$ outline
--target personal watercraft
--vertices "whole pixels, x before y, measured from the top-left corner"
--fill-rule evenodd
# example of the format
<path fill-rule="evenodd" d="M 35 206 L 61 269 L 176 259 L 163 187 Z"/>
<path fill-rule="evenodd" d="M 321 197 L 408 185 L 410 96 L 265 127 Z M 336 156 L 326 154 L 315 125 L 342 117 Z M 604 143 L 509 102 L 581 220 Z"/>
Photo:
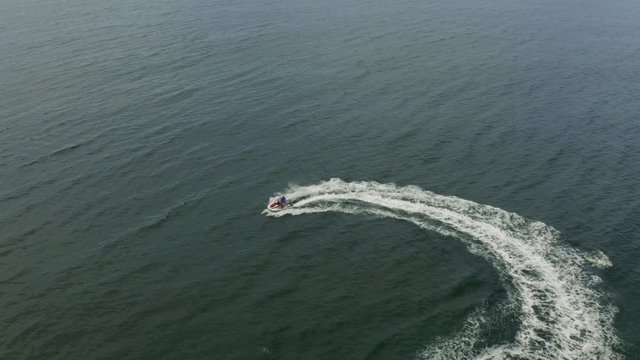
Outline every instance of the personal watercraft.
<path fill-rule="evenodd" d="M 275 212 L 283 210 L 287 207 L 291 206 L 285 196 L 280 196 L 282 197 L 277 198 L 268 205 L 267 208 L 270 211 Z"/>

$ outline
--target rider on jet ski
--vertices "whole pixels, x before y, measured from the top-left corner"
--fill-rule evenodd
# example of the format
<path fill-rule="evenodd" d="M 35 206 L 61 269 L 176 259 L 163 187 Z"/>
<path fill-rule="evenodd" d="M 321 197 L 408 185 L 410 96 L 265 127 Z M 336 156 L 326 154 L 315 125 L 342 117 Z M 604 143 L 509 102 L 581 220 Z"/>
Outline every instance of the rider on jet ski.
<path fill-rule="evenodd" d="M 287 203 L 287 200 L 284 195 L 277 200 L 279 208 L 283 208 L 285 207 Z"/>

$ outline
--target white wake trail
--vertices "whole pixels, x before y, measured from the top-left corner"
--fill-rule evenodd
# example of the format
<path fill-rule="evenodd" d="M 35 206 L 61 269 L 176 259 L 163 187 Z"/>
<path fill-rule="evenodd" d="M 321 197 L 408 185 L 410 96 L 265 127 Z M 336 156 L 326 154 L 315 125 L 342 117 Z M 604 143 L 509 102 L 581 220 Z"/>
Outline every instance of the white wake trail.
<path fill-rule="evenodd" d="M 509 296 L 508 308 L 515 310 L 521 322 L 513 343 L 481 348 L 477 345 L 485 319 L 480 311 L 470 317 L 461 332 L 452 339 L 444 339 L 424 349 L 418 357 L 426 359 L 504 359 L 514 358 L 537 359 L 615 359 L 622 358 L 616 350 L 620 343 L 613 326 L 613 319 L 616 309 L 605 301 L 604 296 L 596 289 L 600 279 L 587 271 L 584 267 L 594 264 L 599 267 L 612 265 L 603 253 L 585 254 L 557 241 L 558 234 L 556 230 L 540 222 L 533 222 L 500 209 L 451 196 L 438 195 L 413 186 L 399 187 L 395 185 L 372 182 L 345 182 L 339 179 L 333 179 L 316 185 L 292 187 L 285 192 L 295 206 L 276 213 L 264 212 L 271 216 L 298 215 L 325 212 L 341 212 L 355 214 L 368 214 L 408 221 L 422 228 L 465 241 L 472 252 L 485 258 L 497 268 L 508 290 Z"/>

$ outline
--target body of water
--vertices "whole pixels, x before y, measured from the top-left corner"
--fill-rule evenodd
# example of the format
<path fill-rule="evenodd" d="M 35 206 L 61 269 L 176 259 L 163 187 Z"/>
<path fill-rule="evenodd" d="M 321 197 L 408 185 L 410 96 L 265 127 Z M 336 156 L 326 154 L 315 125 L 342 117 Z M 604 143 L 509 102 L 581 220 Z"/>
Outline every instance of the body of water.
<path fill-rule="evenodd" d="M 640 359 L 640 21 L 638 1 L 488 1 L 348 0 L 344 1 L 218 0 L 156 1 L 0 0 L 0 359 Z M 276 214 L 264 211 L 270 197 L 285 193 L 295 205 Z"/>

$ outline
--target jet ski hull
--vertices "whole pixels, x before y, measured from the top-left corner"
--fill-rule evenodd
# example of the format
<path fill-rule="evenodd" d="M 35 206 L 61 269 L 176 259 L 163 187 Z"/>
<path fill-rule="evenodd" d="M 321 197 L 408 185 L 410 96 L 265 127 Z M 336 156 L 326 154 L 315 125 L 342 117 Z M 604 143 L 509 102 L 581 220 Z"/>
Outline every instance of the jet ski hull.
<path fill-rule="evenodd" d="M 289 207 L 289 205 L 285 205 L 285 207 L 280 207 L 279 204 L 275 203 L 272 203 L 267 206 L 267 210 L 271 211 L 272 212 L 276 212 L 281 211 L 288 207 Z"/>

